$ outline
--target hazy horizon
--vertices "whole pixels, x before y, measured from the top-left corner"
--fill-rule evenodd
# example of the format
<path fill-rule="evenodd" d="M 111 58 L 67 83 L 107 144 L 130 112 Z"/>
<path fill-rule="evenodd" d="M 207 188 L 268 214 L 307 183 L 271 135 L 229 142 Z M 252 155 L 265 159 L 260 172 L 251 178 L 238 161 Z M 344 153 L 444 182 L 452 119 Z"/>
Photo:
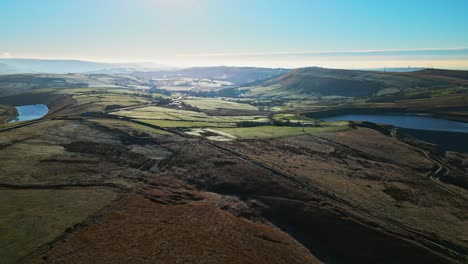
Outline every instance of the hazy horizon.
<path fill-rule="evenodd" d="M 359 69 L 366 68 L 425 67 L 455 69 L 468 69 L 468 35 L 465 31 L 468 20 L 463 11 L 468 9 L 468 1 L 454 1 L 448 3 L 415 0 L 407 3 L 398 3 L 394 1 L 311 1 L 297 0 L 288 2 L 259 0 L 255 1 L 173 0 L 149 0 L 57 1 L 7 0 L 0 3 L 0 28 L 4 37 L 0 43 L 0 58 L 67 59 L 101 62 L 146 62 L 178 67 L 209 66 L 242 66 L 294 68 L 310 66 L 333 68 Z"/>
<path fill-rule="evenodd" d="M 468 253 L 468 0 L 50 0 L 0 0 L 0 264 L 31 263 L 169 264 L 188 263 L 322 264 L 327 263 L 466 263 Z"/>

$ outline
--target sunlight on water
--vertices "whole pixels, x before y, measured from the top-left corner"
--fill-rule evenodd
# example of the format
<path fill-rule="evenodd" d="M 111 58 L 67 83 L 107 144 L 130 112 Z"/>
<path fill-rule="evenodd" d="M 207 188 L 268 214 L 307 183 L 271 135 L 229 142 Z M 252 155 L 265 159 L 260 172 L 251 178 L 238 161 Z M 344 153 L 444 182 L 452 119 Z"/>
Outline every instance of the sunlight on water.
<path fill-rule="evenodd" d="M 375 123 L 386 124 L 404 128 L 426 130 L 438 131 L 457 132 L 468 133 L 468 123 L 459 122 L 450 120 L 437 118 L 428 116 L 416 115 L 390 114 L 382 114 L 378 115 L 374 114 L 351 114 L 347 115 L 342 115 L 334 116 L 323 118 L 323 120 L 330 121 L 342 120 L 349 121 L 366 121 Z"/>
<path fill-rule="evenodd" d="M 32 120 L 40 118 L 44 116 L 48 113 L 49 110 L 47 106 L 43 104 L 37 104 L 35 105 L 31 105 L 17 106 L 16 108 L 19 114 L 15 119 L 11 121 L 11 123 L 16 122 L 23 121 Z"/>

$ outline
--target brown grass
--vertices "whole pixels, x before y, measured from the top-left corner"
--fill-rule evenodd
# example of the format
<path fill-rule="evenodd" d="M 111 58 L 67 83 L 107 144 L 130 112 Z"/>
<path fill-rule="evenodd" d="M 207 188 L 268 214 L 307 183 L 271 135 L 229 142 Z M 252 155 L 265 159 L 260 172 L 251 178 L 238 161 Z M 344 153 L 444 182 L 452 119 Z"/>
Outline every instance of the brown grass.
<path fill-rule="evenodd" d="M 133 195 L 121 207 L 105 216 L 99 223 L 88 227 L 73 236 L 65 243 L 57 247 L 44 256 L 47 263 L 195 263 L 320 263 L 308 251 L 284 233 L 275 228 L 269 226 L 258 224 L 234 217 L 228 213 L 218 209 L 206 201 L 201 201 L 178 205 L 166 205 L 150 201 L 138 195 Z"/>

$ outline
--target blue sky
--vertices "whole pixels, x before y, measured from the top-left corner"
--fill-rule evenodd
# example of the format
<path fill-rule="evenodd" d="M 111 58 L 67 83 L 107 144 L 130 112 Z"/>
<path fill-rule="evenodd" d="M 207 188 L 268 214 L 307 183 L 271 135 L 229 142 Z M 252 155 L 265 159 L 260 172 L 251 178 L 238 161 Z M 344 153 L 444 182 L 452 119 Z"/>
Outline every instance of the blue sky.
<path fill-rule="evenodd" d="M 0 0 L 0 57 L 68 58 L 106 61 L 153 61 L 163 63 L 195 65 L 236 65 L 283 66 L 288 67 L 314 65 L 330 67 L 403 66 L 426 66 L 430 63 L 449 68 L 468 68 L 468 0 L 435 1 L 431 0 L 385 1 L 355 0 L 154 0 Z"/>

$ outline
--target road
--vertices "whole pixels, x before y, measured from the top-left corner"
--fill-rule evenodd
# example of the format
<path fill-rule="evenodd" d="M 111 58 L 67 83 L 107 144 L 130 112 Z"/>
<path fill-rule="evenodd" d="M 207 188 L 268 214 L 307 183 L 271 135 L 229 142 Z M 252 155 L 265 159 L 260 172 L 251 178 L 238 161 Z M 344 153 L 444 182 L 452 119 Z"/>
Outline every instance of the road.
<path fill-rule="evenodd" d="M 390 134 L 392 138 L 401 142 L 409 146 L 413 149 L 419 152 L 425 156 L 428 160 L 435 164 L 436 169 L 431 170 L 427 175 L 427 178 L 433 182 L 436 185 L 442 189 L 460 197 L 464 199 L 468 200 L 468 198 L 461 194 L 453 190 L 440 181 L 439 179 L 451 173 L 460 173 L 459 171 L 455 171 L 436 157 L 432 157 L 429 153 L 422 149 L 402 141 L 398 137 L 398 128 L 392 128 Z"/>

